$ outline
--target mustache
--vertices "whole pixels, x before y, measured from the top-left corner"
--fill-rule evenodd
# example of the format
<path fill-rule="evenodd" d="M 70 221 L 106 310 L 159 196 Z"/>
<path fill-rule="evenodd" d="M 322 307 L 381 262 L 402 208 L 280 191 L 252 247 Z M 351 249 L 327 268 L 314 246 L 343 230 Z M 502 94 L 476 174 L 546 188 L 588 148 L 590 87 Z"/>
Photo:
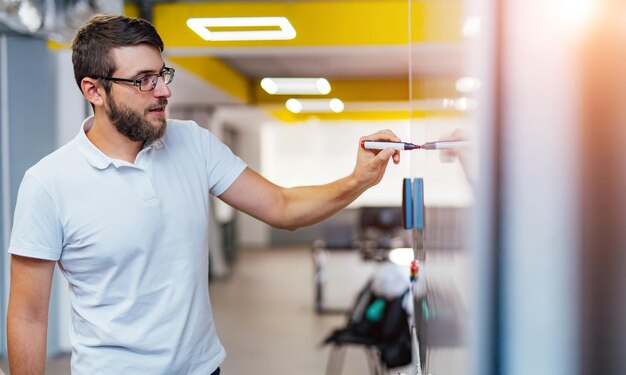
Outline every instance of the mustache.
<path fill-rule="evenodd" d="M 167 106 L 168 102 L 169 101 L 165 98 L 159 98 L 159 99 L 158 103 L 152 106 L 147 108 L 145 111 L 145 113 L 147 113 L 153 110 Z"/>

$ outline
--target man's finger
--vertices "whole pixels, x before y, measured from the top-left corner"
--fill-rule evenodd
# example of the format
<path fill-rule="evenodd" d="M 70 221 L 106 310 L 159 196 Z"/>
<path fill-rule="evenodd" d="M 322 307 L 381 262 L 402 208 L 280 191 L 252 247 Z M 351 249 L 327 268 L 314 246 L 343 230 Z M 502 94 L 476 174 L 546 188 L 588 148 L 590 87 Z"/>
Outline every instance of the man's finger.
<path fill-rule="evenodd" d="M 374 159 L 377 164 L 386 163 L 388 162 L 389 158 L 390 158 L 397 152 L 395 149 L 391 148 L 386 148 L 377 154 L 377 155 Z"/>
<path fill-rule="evenodd" d="M 393 160 L 394 164 L 399 164 L 400 162 L 400 152 L 396 150 L 396 151 L 393 155 Z"/>

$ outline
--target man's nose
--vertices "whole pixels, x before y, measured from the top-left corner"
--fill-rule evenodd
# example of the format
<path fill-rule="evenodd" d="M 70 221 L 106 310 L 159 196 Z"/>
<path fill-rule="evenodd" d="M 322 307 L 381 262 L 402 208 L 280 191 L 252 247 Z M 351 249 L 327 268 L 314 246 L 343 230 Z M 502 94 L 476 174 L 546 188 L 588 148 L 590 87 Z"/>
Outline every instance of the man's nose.
<path fill-rule="evenodd" d="M 154 90 L 153 91 L 155 97 L 163 97 L 167 98 L 171 96 L 171 91 L 165 81 L 163 77 L 158 77 L 156 86 Z"/>

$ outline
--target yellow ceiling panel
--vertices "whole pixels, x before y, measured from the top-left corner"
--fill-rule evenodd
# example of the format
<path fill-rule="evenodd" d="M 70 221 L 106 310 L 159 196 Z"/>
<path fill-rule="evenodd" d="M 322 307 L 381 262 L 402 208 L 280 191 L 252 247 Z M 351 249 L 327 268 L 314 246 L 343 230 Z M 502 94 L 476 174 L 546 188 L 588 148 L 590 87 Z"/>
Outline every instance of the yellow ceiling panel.
<path fill-rule="evenodd" d="M 170 56 L 169 60 L 206 82 L 222 90 L 246 104 L 282 104 L 289 98 L 338 98 L 345 102 L 409 102 L 409 79 L 372 78 L 355 80 L 356 79 L 329 79 L 332 88 L 331 92 L 325 96 L 283 95 L 270 95 L 261 88 L 259 81 L 252 82 L 218 58 L 209 56 L 185 57 Z M 454 80 L 444 79 L 421 79 L 412 81 L 413 100 L 442 97 L 457 97 Z"/>
<path fill-rule="evenodd" d="M 376 121 L 399 120 L 409 120 L 417 118 L 451 117 L 456 118 L 464 116 L 463 112 L 453 111 L 424 111 L 392 110 L 386 111 L 382 110 L 372 111 L 349 111 L 338 113 L 304 113 L 296 114 L 291 112 L 286 109 L 278 109 L 271 112 L 274 117 L 284 122 L 291 123 L 303 122 L 312 120 L 329 121 L 338 121 L 342 120 L 351 121 Z"/>
<path fill-rule="evenodd" d="M 162 36 L 167 47 L 199 47 L 286 46 L 386 45 L 405 45 L 409 42 L 408 31 L 408 4 L 406 0 L 369 1 L 364 0 L 345 0 L 337 1 L 262 2 L 234 3 L 167 3 L 154 5 L 153 22 Z M 187 19 L 197 17 L 276 17 L 277 15 L 287 17 L 297 32 L 296 38 L 292 40 L 268 41 L 205 41 L 186 26 Z M 411 13 L 415 21 L 412 26 L 412 43 L 426 42 L 457 41 L 461 38 L 461 19 L 462 11 L 459 0 L 425 0 L 412 2 Z"/>
<path fill-rule="evenodd" d="M 303 122 L 314 119 L 324 121 L 352 120 L 369 121 L 402 120 L 409 120 L 411 116 L 409 111 L 396 110 L 392 111 L 354 111 L 338 113 L 306 113 L 296 114 L 291 112 L 286 109 L 279 109 L 270 112 L 272 115 L 281 121 L 290 123 Z"/>

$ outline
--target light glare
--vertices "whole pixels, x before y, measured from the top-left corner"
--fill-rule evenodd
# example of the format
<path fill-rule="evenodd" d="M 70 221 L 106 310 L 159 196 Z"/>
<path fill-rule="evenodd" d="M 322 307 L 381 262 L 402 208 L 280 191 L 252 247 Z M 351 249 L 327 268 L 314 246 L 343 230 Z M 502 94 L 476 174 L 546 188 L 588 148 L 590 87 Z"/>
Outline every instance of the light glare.
<path fill-rule="evenodd" d="M 317 90 L 318 90 L 320 94 L 326 95 L 327 94 L 331 91 L 331 87 L 329 81 L 323 78 L 319 78 L 316 83 Z"/>
<path fill-rule="evenodd" d="M 568 28 L 575 30 L 583 28 L 597 15 L 598 7 L 601 1 L 595 0 L 560 0 L 552 3 L 558 8 L 553 9 L 554 14 L 559 14 Z"/>
<path fill-rule="evenodd" d="M 334 98 L 330 100 L 329 105 L 330 108 L 333 112 L 338 113 L 342 112 L 343 111 L 345 107 L 343 102 L 340 99 Z"/>
<path fill-rule="evenodd" d="M 297 99 L 291 98 L 286 101 L 286 108 L 293 113 L 301 113 L 303 109 L 303 106 L 301 102 Z"/>
<path fill-rule="evenodd" d="M 390 261 L 395 264 L 405 266 L 410 265 L 414 258 L 414 253 L 412 248 L 397 248 L 390 251 L 388 256 Z"/>
<path fill-rule="evenodd" d="M 278 91 L 278 86 L 274 80 L 270 78 L 265 78 L 261 80 L 261 87 L 268 93 L 273 95 L 277 93 Z"/>

